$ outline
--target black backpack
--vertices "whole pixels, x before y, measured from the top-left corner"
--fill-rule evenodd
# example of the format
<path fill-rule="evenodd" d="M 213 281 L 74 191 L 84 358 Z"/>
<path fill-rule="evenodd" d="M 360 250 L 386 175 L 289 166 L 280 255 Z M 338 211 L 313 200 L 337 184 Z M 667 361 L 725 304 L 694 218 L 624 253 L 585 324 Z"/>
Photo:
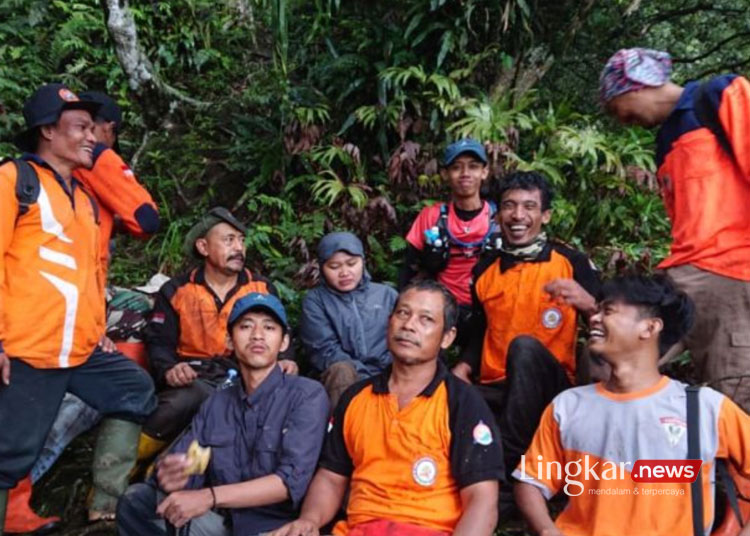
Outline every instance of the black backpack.
<path fill-rule="evenodd" d="M 18 214 L 17 219 L 27 213 L 30 206 L 37 202 L 40 191 L 40 182 L 37 173 L 27 161 L 21 159 L 5 158 L 0 163 L 2 165 L 8 162 L 13 162 L 17 170 L 17 178 L 15 191 L 18 204 Z"/>

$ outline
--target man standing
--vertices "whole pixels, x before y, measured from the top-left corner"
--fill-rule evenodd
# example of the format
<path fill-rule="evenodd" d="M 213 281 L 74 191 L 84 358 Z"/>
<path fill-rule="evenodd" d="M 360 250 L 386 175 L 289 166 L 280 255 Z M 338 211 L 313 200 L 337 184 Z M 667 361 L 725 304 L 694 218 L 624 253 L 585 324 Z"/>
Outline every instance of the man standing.
<path fill-rule="evenodd" d="M 408 285 L 401 293 L 389 321 L 387 338 L 394 365 L 386 372 L 356 384 L 344 393 L 334 413 L 317 472 L 302 507 L 300 519 L 275 531 L 272 536 L 312 536 L 333 519 L 343 502 L 348 488 L 347 519 L 336 524 L 332 533 L 338 536 L 383 536 L 393 534 L 408 536 L 491 536 L 497 523 L 498 482 L 503 477 L 502 454 L 498 432 L 489 409 L 475 390 L 452 376 L 438 358 L 439 350 L 448 348 L 455 338 L 457 309 L 453 296 L 441 285 L 431 280 L 422 280 Z"/>
<path fill-rule="evenodd" d="M 0 444 L 0 521 L 4 521 L 7 490 L 28 473 L 39 453 L 65 392 L 69 391 L 105 415 L 140 424 L 155 406 L 152 382 L 146 373 L 122 355 L 105 353 L 98 346 L 104 333 L 104 297 L 99 250 L 98 206 L 71 175 L 75 168 L 91 166 L 94 146 L 93 117 L 100 105 L 91 101 L 82 101 L 63 84 L 49 84 L 39 88 L 23 106 L 27 129 L 16 138 L 16 144 L 26 152 L 22 160 L 0 165 L 0 380 L 0 430 L 12 430 Z"/>
<path fill-rule="evenodd" d="M 704 83 L 692 82 L 682 87 L 670 81 L 671 61 L 668 53 L 646 49 L 621 49 L 610 58 L 601 74 L 600 97 L 607 111 L 622 123 L 659 128 L 657 135 L 657 176 L 667 213 L 672 223 L 672 242 L 670 254 L 660 265 L 679 288 L 685 291 L 696 304 L 696 323 L 684 340 L 702 381 L 707 381 L 732 398 L 746 410 L 750 412 L 750 380 L 741 380 L 750 368 L 750 213 L 747 209 L 750 198 L 750 146 L 748 142 L 748 119 L 750 115 L 750 81 L 735 74 L 718 76 Z"/>
<path fill-rule="evenodd" d="M 500 233 L 494 221 L 496 210 L 495 204 L 482 200 L 480 195 L 482 186 L 487 179 L 489 172 L 487 156 L 483 145 L 474 139 L 466 138 L 452 143 L 445 149 L 440 175 L 451 187 L 451 201 L 447 203 L 438 203 L 424 208 L 418 215 L 406 237 L 407 242 L 406 261 L 399 277 L 399 286 L 403 287 L 418 274 L 432 278 L 443 284 L 453 295 L 459 305 L 459 315 L 457 327 L 457 345 L 462 347 L 467 343 L 472 305 L 470 289 L 471 273 L 483 250 L 492 249 Z"/>
<path fill-rule="evenodd" d="M 598 274 L 584 254 L 548 239 L 543 227 L 552 218 L 551 203 L 553 193 L 545 178 L 537 172 L 515 172 L 507 177 L 499 189 L 499 217 L 504 245 L 499 252 L 483 257 L 474 269 L 473 295 L 475 300 L 474 321 L 475 334 L 453 370 L 454 374 L 469 383 L 477 375 L 479 389 L 497 417 L 502 433 L 506 469 L 512 470 L 529 444 L 544 409 L 556 394 L 574 384 L 577 369 L 576 346 L 579 314 L 587 315 L 594 312 L 599 284 Z"/>
<path fill-rule="evenodd" d="M 122 111 L 117 103 L 106 94 L 95 91 L 81 92 L 81 98 L 100 103 L 95 119 L 94 133 L 97 141 L 93 154 L 93 165 L 91 169 L 78 168 L 73 175 L 86 186 L 95 196 L 100 206 L 100 227 L 102 236 L 100 253 L 105 271 L 108 265 L 110 249 L 110 239 L 116 227 L 124 228 L 132 237 L 147 238 L 158 231 L 160 223 L 156 205 L 148 191 L 138 181 L 133 172 L 118 153 L 118 140 L 123 124 Z"/>
<path fill-rule="evenodd" d="M 160 391 L 158 408 L 144 424 L 139 457 L 142 459 L 157 452 L 187 426 L 202 402 L 225 380 L 230 369 L 236 369 L 226 338 L 227 320 L 236 301 L 245 294 L 252 292 L 277 294 L 274 286 L 265 278 L 245 268 L 245 235 L 248 229 L 225 208 L 217 207 L 208 211 L 190 231 L 185 240 L 186 253 L 203 261 L 200 266 L 165 283 L 158 293 L 151 320 L 145 331 L 151 368 Z M 279 363 L 285 372 L 296 373 L 298 368 L 293 361 L 282 359 Z"/>
<path fill-rule="evenodd" d="M 123 536 L 166 536 L 164 518 L 177 528 L 190 523 L 190 534 L 253 536 L 275 529 L 291 518 L 304 496 L 314 471 L 325 433 L 325 424 L 329 414 L 328 398 L 322 386 L 313 380 L 284 374 L 278 364 L 278 356 L 290 343 L 286 313 L 280 301 L 273 295 L 252 293 L 237 300 L 228 319 L 228 344 L 234 351 L 240 370 L 241 383 L 216 392 L 201 407 L 188 430 L 165 457 L 157 463 L 156 475 L 159 491 L 154 481 L 132 486 L 123 496 L 118 506 L 118 531 Z M 211 447 L 211 457 L 206 475 L 186 476 L 189 461 L 184 454 L 195 439 L 201 445 Z M 217 509 L 227 512 L 231 518 L 231 529 L 227 527 Z"/>
<path fill-rule="evenodd" d="M 703 388 L 698 392 L 696 430 L 700 438 L 700 450 L 695 456 L 703 465 L 696 470 L 702 489 L 703 526 L 695 533 L 691 521 L 691 485 L 687 481 L 650 483 L 640 479 L 675 469 L 688 471 L 683 467 L 637 467 L 639 460 L 668 462 L 693 458 L 688 449 L 690 420 L 686 399 L 686 385 L 659 374 L 657 363 L 660 355 L 687 333 L 693 321 L 694 307 L 690 299 L 662 276 L 650 278 L 628 276 L 604 283 L 599 309 L 590 319 L 589 348 L 600 355 L 613 369 L 608 381 L 567 390 L 556 397 L 546 410 L 530 447 L 513 475 L 520 481 L 514 488 L 517 503 L 535 534 L 548 536 L 650 535 L 667 536 L 709 533 L 712 525 L 716 458 L 729 458 L 746 474 L 750 473 L 750 417 L 725 396 L 709 388 Z M 561 490 L 570 497 L 566 509 L 552 522 L 545 501 Z"/>

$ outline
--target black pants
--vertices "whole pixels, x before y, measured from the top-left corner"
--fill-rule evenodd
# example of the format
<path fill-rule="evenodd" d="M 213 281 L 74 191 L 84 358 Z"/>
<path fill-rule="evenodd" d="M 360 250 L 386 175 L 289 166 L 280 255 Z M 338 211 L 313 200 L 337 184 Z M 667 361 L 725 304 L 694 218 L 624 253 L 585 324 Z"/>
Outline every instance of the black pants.
<path fill-rule="evenodd" d="M 457 331 L 456 339 L 454 344 L 458 347 L 462 349 L 466 346 L 473 333 L 471 322 L 472 316 L 472 307 L 469 305 L 458 305 L 458 315 L 456 327 Z"/>
<path fill-rule="evenodd" d="M 45 440 L 54 421 L 65 393 L 70 392 L 104 415 L 138 423 L 143 422 L 156 406 L 153 383 L 149 375 L 132 361 L 118 353 L 106 353 L 97 348 L 85 363 L 76 367 L 63 369 L 37 369 L 18 359 L 12 358 L 10 385 L 0 387 L 0 490 L 14 487 L 17 481 L 27 475 L 42 449 Z"/>
<path fill-rule="evenodd" d="M 528 448 L 535 433 L 544 410 L 556 395 L 572 386 L 562 366 L 552 353 L 535 338 L 528 336 L 519 336 L 512 340 L 508 350 L 505 380 L 494 384 L 480 384 L 476 386 L 489 406 L 497 420 L 502 438 L 506 473 L 511 474 Z"/>
<path fill-rule="evenodd" d="M 191 385 L 183 387 L 166 387 L 158 393 L 158 407 L 143 425 L 143 432 L 151 437 L 166 441 L 170 441 L 179 435 L 189 424 L 201 405 L 216 389 L 226 379 L 228 368 L 238 369 L 237 365 L 225 359 L 216 358 L 210 360 L 192 361 L 191 366 L 199 376 Z"/>

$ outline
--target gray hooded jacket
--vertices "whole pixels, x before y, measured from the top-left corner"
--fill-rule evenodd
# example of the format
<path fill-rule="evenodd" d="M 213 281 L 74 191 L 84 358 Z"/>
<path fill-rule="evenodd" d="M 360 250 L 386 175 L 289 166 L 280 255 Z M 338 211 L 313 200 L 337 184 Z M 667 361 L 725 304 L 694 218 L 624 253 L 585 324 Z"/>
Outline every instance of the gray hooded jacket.
<path fill-rule="evenodd" d="M 386 338 L 388 318 L 396 302 L 398 293 L 389 286 L 372 282 L 369 273 L 364 269 L 362 280 L 354 290 L 342 293 L 329 286 L 321 275 L 321 283 L 308 292 L 303 302 L 300 326 L 300 338 L 312 365 L 320 374 L 334 363 L 345 360 L 351 361 L 361 376 L 368 377 L 382 372 L 391 361 Z M 335 233 L 324 238 L 319 249 L 321 264 L 337 251 L 345 251 L 357 255 L 362 255 L 362 245 L 356 237 L 348 233 Z"/>

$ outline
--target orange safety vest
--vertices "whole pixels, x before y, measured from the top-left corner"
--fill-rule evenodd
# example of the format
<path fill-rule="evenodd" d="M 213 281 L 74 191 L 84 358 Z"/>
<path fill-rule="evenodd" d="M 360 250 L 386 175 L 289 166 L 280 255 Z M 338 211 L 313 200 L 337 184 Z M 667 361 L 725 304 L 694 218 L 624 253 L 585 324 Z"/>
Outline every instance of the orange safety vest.
<path fill-rule="evenodd" d="M 150 194 L 138 181 L 130 168 L 115 151 L 109 148 L 105 148 L 95 156 L 94 166 L 89 170 L 80 167 L 72 174 L 95 196 L 100 208 L 100 222 L 101 236 L 99 248 L 105 285 L 109 256 L 109 243 L 113 230 L 115 214 L 119 217 L 130 234 L 141 239 L 148 236 L 136 218 L 136 211 L 145 205 L 149 205 L 156 211 L 156 206 Z M 101 150 L 101 144 L 96 147 Z"/>
<path fill-rule="evenodd" d="M 687 264 L 724 276 L 750 282 L 750 149 L 750 82 L 745 78 L 734 75 L 723 75 L 710 80 L 706 87 L 711 101 L 717 104 L 716 114 L 731 145 L 736 159 L 727 154 L 714 134 L 699 122 L 695 113 L 694 96 L 698 86 L 697 82 L 688 84 L 672 113 L 662 125 L 657 136 L 657 174 L 666 210 L 672 224 L 672 244 L 670 254 L 658 267 L 665 268 Z"/>
<path fill-rule="evenodd" d="M 223 304 L 218 304 L 215 296 L 203 281 L 203 269 L 197 268 L 192 271 L 187 278 L 180 282 L 170 300 L 171 304 L 179 319 L 179 339 L 176 351 L 179 358 L 201 358 L 206 359 L 218 356 L 227 356 L 232 353 L 227 347 L 227 321 L 235 302 L 240 298 L 252 292 L 268 294 L 269 288 L 266 280 L 254 279 L 250 270 L 244 269 L 246 280 Z"/>
<path fill-rule="evenodd" d="M 100 234 L 94 202 L 74 179 L 70 196 L 55 172 L 40 160 L 30 160 L 38 176 L 40 187 L 39 197 L 20 218 L 15 190 L 17 175 L 16 166 L 11 162 L 0 167 L 0 340 L 6 353 L 36 368 L 66 368 L 79 365 L 86 361 L 105 332 L 105 302 L 101 276 L 102 269 L 98 253 Z"/>
<path fill-rule="evenodd" d="M 517 336 L 526 335 L 536 338 L 554 355 L 564 368 L 572 382 L 575 376 L 576 362 L 577 311 L 573 306 L 554 300 L 544 289 L 545 284 L 557 278 L 574 279 L 591 293 L 595 294 L 598 287 L 598 279 L 590 262 L 583 254 L 558 244 L 549 243 L 536 260 L 523 262 L 516 261 L 502 253 L 496 257 L 480 261 L 475 272 L 474 292 L 484 311 L 487 323 L 483 344 L 480 371 L 480 383 L 492 383 L 505 379 L 508 346 Z"/>

